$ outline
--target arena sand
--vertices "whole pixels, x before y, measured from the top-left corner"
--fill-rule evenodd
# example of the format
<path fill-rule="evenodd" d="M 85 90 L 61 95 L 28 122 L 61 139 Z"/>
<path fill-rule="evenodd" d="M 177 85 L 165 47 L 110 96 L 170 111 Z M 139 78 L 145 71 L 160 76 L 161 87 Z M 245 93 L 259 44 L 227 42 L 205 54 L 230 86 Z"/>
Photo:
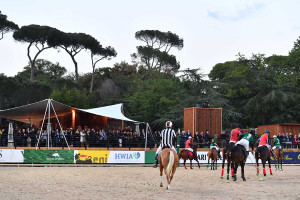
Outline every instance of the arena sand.
<path fill-rule="evenodd" d="M 254 165 L 247 166 L 245 171 L 247 181 L 243 182 L 240 177 L 240 169 L 237 182 L 229 181 L 225 179 L 220 179 L 220 168 L 216 171 L 212 171 L 204 167 L 200 169 L 196 168 L 186 170 L 182 167 L 178 168 L 176 172 L 169 193 L 166 189 L 166 180 L 164 176 L 164 188 L 159 187 L 159 170 L 151 167 L 133 167 L 125 166 L 103 167 L 0 167 L 0 200 L 35 200 L 57 200 L 98 199 L 184 199 L 282 199 L 300 199 L 300 166 L 284 166 L 284 171 L 273 171 L 273 177 L 268 172 L 263 181 L 258 181 L 256 174 L 256 169 Z"/>

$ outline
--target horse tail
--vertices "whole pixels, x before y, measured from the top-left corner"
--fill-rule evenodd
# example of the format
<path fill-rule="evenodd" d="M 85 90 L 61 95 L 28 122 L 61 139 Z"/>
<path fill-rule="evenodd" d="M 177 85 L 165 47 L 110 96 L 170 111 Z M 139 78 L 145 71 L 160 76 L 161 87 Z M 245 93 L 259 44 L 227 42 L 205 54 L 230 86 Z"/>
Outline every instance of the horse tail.
<path fill-rule="evenodd" d="M 178 158 L 180 161 L 181 157 L 181 152 L 182 154 L 181 150 L 178 154 Z"/>
<path fill-rule="evenodd" d="M 170 176 L 170 172 L 171 173 L 174 162 L 174 156 L 173 151 L 170 151 L 169 162 L 166 169 L 167 175 Z"/>

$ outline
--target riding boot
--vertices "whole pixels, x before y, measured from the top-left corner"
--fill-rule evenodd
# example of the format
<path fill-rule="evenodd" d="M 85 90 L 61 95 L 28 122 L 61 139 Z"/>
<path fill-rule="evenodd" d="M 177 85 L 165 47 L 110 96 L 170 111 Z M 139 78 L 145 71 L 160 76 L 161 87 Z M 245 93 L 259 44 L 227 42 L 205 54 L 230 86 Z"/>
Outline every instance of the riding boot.
<path fill-rule="evenodd" d="M 195 158 L 197 158 L 197 154 L 194 150 L 193 153 L 193 154 Z"/>
<path fill-rule="evenodd" d="M 218 151 L 218 159 L 221 159 L 220 148 Z"/>
<path fill-rule="evenodd" d="M 155 158 L 155 162 L 153 166 L 155 169 L 158 165 L 158 158 L 159 154 L 156 154 Z"/>

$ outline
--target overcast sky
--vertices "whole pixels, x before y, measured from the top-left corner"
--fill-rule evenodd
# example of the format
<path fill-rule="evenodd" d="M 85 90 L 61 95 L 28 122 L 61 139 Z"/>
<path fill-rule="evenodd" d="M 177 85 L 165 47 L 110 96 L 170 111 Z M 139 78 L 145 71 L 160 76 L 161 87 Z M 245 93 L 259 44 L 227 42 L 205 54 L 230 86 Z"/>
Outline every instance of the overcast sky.
<path fill-rule="evenodd" d="M 255 53 L 263 53 L 269 56 L 274 54 L 285 55 L 292 49 L 294 41 L 300 36 L 300 0 L 281 1 L 277 0 L 262 1 L 254 0 L 189 0 L 185 1 L 179 0 L 111 0 L 107 1 L 95 0 L 47 0 L 1 0 L 0 7 L 2 14 L 8 15 L 8 20 L 13 21 L 20 26 L 34 24 L 51 26 L 65 32 L 80 32 L 92 35 L 104 46 L 111 46 L 115 48 L 118 54 L 116 58 L 109 61 L 102 61 L 96 66 L 101 67 L 113 66 L 114 63 L 124 61 L 131 63 L 130 55 L 136 51 L 136 46 L 143 44 L 134 38 L 135 32 L 147 29 L 151 30 L 170 31 L 184 39 L 184 46 L 182 50 L 174 50 L 170 52 L 176 56 L 181 65 L 181 69 L 188 68 L 201 68 L 203 73 L 207 74 L 215 64 L 236 59 L 236 55 L 240 52 L 248 57 Z M 0 42 L 0 72 L 10 76 L 16 75 L 28 62 L 26 51 L 28 45 L 13 41 L 12 34 L 6 34 Z M 70 72 L 75 71 L 71 59 L 65 51 L 47 50 L 38 56 L 54 63 L 58 62 Z M 88 52 L 82 52 L 78 55 L 79 73 L 91 72 L 91 62 Z"/>

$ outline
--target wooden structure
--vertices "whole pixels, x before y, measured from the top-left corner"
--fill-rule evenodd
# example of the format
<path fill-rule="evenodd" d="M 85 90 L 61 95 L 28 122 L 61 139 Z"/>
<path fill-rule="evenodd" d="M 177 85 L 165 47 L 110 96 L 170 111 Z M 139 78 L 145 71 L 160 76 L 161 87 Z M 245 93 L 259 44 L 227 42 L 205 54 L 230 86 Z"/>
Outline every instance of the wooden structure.
<path fill-rule="evenodd" d="M 215 133 L 216 134 L 220 135 L 222 131 L 222 108 L 207 108 L 193 107 L 191 108 L 185 108 L 184 111 L 184 130 L 186 131 L 190 130 L 193 136 L 197 132 L 201 133 L 199 132 L 203 131 L 205 133 L 206 130 L 208 130 L 212 137 Z"/>
<path fill-rule="evenodd" d="M 258 134 L 262 134 L 263 133 L 267 130 L 270 130 L 271 134 L 271 137 L 276 134 L 277 135 L 279 133 L 292 133 L 294 135 L 300 133 L 300 124 L 284 123 L 282 124 L 266 125 L 258 126 L 257 130 Z"/>

